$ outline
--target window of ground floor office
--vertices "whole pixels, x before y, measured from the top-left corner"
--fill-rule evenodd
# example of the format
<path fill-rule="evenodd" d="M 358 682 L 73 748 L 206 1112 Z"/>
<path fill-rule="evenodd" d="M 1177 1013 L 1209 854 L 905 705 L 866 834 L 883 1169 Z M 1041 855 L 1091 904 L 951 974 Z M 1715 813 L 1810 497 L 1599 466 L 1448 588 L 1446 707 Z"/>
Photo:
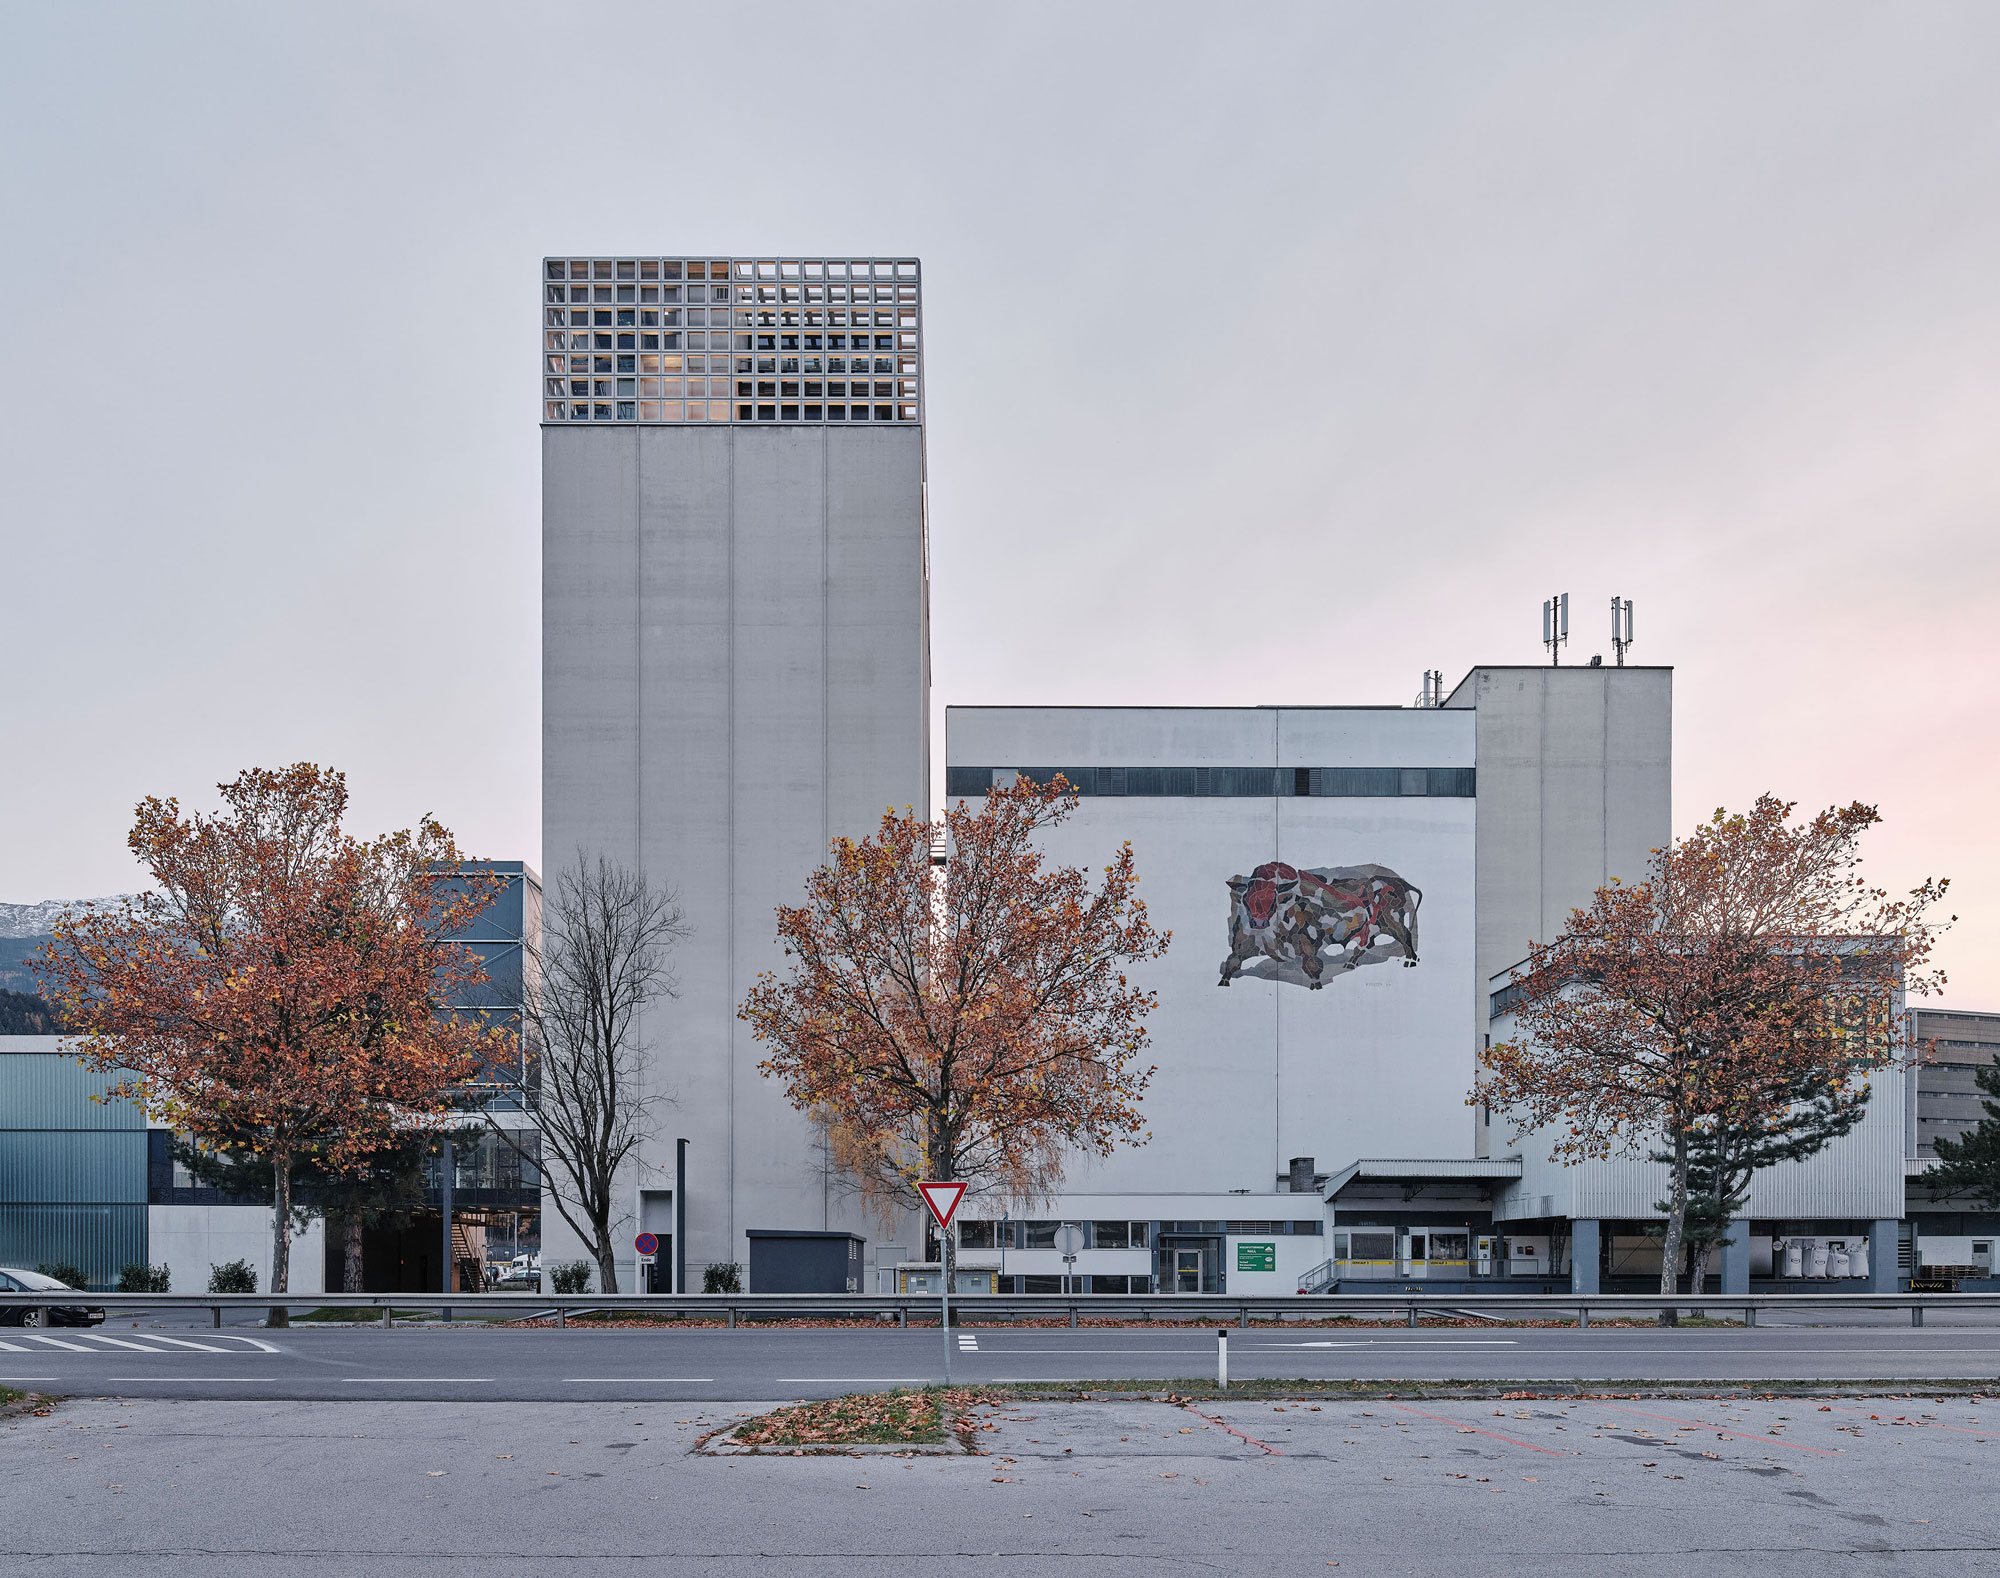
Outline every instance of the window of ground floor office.
<path fill-rule="evenodd" d="M 1318 1236 L 1324 1228 L 1320 1221 L 1219 1220 L 1206 1222 L 1087 1220 L 969 1220 L 958 1223 L 958 1244 L 963 1248 L 1056 1249 L 1059 1229 L 1066 1224 L 1081 1228 L 1084 1236 L 1083 1249 L 1149 1249 L 1157 1232 L 1216 1235 L 1263 1234 L 1278 1236 Z"/>

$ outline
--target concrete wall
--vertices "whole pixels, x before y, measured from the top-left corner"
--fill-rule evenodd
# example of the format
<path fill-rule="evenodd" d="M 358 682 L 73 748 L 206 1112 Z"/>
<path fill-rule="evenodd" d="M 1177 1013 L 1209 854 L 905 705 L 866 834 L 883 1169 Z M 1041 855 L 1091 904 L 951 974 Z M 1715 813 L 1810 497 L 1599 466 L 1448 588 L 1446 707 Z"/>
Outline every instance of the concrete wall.
<path fill-rule="evenodd" d="M 1804 1161 L 1782 1163 L 1754 1175 L 1746 1215 L 1761 1219 L 1800 1220 L 1889 1219 L 1904 1214 L 1904 1141 L 1908 1087 L 1903 1069 L 1891 1065 L 1872 1077 L 1868 1112 L 1854 1129 Z M 1581 1218 L 1661 1220 L 1665 1215 L 1654 1208 L 1670 1191 L 1670 1168 L 1637 1155 L 1564 1166 L 1549 1159 L 1554 1130 L 1538 1131 L 1518 1138 L 1497 1112 L 1491 1131 L 1495 1153 L 1519 1149 L 1524 1171 L 1520 1182 L 1495 1195 L 1495 1220 L 1519 1219 L 1555 1215 Z M 1492 1027 L 1496 1039 L 1511 1033 L 1512 1019 L 1504 1016 Z M 1642 1138 L 1638 1148 L 1649 1152 L 1658 1142 Z"/>
<path fill-rule="evenodd" d="M 1446 709 L 1473 709 L 1477 728 L 1477 965 L 1470 986 L 1480 1024 L 1487 1016 L 1488 979 L 1524 959 L 1531 942 L 1549 942 L 1562 931 L 1571 910 L 1588 904 L 1597 889 L 1615 878 L 1630 882 L 1644 874 L 1652 851 L 1671 840 L 1672 669 L 1630 667 L 1482 667 L 1473 669 L 1450 695 Z M 1478 1154 L 1485 1154 L 1490 1131 L 1474 1126 Z"/>
<path fill-rule="evenodd" d="M 1133 980 L 1160 993 L 1143 1061 L 1158 1067 L 1144 1104 L 1151 1143 L 1071 1168 L 1070 1189 L 1138 1194 L 1245 1189 L 1265 1195 L 1292 1156 L 1314 1155 L 1328 1171 L 1362 1155 L 1462 1155 L 1476 1039 L 1466 981 L 1473 969 L 1474 800 L 1459 798 L 1268 798 L 1090 796 L 1044 846 L 1055 861 L 1097 869 L 1129 838 L 1152 922 L 1175 935 L 1166 959 L 1134 969 Z M 1474 720 L 1464 713 L 1402 709 L 951 708 L 947 712 L 947 761 L 960 766 L 1470 766 Z M 1274 859 L 1305 867 L 1382 863 L 1421 889 L 1418 966 L 1377 962 L 1329 979 L 1320 990 L 1244 976 L 1221 988 L 1219 965 L 1229 950 L 1230 878 Z M 1317 1198 L 1299 1195 L 1300 1215 L 1321 1215 Z"/>
<path fill-rule="evenodd" d="M 267 1206 L 152 1205 L 148 1207 L 148 1262 L 170 1267 L 172 1292 L 206 1292 L 212 1267 L 241 1259 L 256 1269 L 259 1292 L 271 1291 L 272 1213 Z M 294 1294 L 324 1293 L 324 1223 L 316 1219 L 291 1240 L 288 1292 Z"/>
<path fill-rule="evenodd" d="M 888 806 L 929 805 L 927 569 L 921 429 L 605 428 L 544 428 L 544 871 L 550 899 L 579 848 L 634 864 L 678 889 L 696 931 L 676 957 L 680 997 L 653 1010 L 642 1027 L 657 1090 L 675 1097 L 619 1199 L 672 1185 L 674 1137 L 689 1137 L 688 1264 L 691 1284 L 710 1260 L 748 1261 L 744 1229 L 849 1227 L 869 1233 L 831 1188 L 803 1123 L 756 1067 L 760 1053 L 734 1011 L 760 971 L 780 966 L 772 911 L 797 899 L 833 837 L 870 833 Z M 547 1255 L 572 1259 L 571 1236 L 546 1212 Z M 629 1268 L 630 1221 L 617 1232 Z"/>

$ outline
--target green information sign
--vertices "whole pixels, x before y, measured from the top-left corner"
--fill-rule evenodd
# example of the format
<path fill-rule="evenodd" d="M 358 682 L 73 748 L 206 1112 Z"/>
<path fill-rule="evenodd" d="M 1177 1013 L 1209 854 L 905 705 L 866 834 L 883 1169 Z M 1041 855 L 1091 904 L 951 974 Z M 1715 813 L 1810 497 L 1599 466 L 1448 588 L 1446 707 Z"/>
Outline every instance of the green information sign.
<path fill-rule="evenodd" d="M 1275 1242 L 1240 1242 L 1237 1246 L 1236 1270 L 1240 1271 L 1261 1272 L 1275 1272 Z"/>

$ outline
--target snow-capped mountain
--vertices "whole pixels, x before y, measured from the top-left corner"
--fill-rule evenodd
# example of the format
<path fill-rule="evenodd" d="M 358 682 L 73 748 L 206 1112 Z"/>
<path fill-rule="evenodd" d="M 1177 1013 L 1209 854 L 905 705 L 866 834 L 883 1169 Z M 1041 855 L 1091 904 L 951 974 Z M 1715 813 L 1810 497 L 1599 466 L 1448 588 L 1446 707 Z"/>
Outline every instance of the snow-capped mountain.
<path fill-rule="evenodd" d="M 46 900 L 35 903 L 14 903 L 0 902 L 0 938 L 20 938 L 51 935 L 57 917 L 66 908 L 112 908 L 131 895 L 115 895 L 89 900 Z"/>

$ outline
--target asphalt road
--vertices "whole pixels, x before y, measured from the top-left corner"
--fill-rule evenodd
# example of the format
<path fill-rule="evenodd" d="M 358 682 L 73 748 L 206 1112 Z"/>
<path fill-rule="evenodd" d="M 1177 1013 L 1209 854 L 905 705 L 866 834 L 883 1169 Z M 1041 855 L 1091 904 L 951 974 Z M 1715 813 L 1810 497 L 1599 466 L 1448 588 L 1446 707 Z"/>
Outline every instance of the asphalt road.
<path fill-rule="evenodd" d="M 1183 1409 L 1136 1399 L 1007 1407 L 974 1436 L 978 1456 L 710 1457 L 691 1450 L 699 1437 L 757 1408 L 737 1401 L 648 1406 L 573 1401 L 526 1409 L 490 1403 L 75 1401 L 0 1425 L 0 1572 L 86 1578 L 432 1578 L 441 1573 L 598 1575 L 1020 1578 L 1089 1573 L 1413 1574 L 1433 1578 L 1502 1573 L 1530 1578 L 1823 1577 L 1830 1571 L 1933 1575 L 2000 1571 L 1992 1508 L 2000 1498 L 2000 1434 L 1986 1404 L 1857 1401 L 1836 1395 L 1814 1400 L 1216 1404 Z"/>
<path fill-rule="evenodd" d="M 946 1338 L 938 1329 L 539 1329 L 477 1326 L 209 1331 L 129 1323 L 86 1330 L 0 1328 L 0 1384 L 50 1393 L 162 1398 L 523 1401 L 781 1399 L 931 1383 L 943 1378 Z M 1228 1359 L 1232 1381 L 1343 1378 L 1495 1382 L 1973 1380 L 2000 1385 L 2000 1328 L 1876 1327 L 1730 1329 L 1319 1328 L 1231 1330 Z M 961 1383 L 989 1382 L 1214 1379 L 1217 1347 L 1213 1330 L 982 1328 L 954 1330 L 949 1336 L 952 1378 Z"/>

